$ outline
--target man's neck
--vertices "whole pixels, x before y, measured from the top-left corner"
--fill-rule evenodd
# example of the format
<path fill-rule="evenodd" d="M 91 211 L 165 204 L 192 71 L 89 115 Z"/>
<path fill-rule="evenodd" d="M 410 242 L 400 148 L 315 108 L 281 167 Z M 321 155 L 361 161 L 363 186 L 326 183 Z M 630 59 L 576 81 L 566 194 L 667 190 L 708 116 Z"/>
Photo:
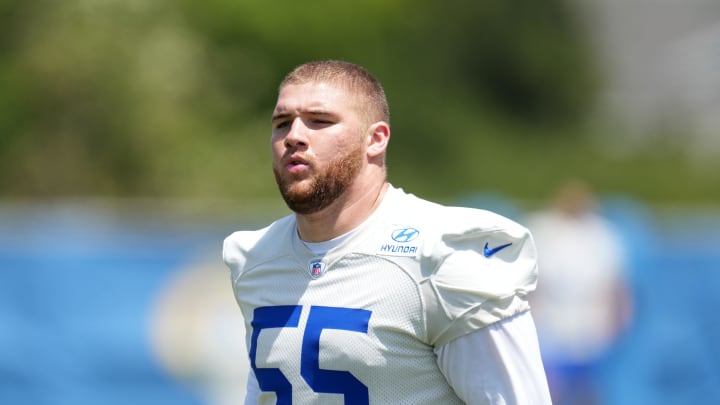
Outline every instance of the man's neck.
<path fill-rule="evenodd" d="M 329 240 L 346 233 L 363 223 L 379 206 L 390 184 L 384 181 L 373 187 L 355 187 L 355 191 L 349 191 L 326 208 L 318 212 L 306 215 L 296 214 L 296 221 L 301 239 L 308 242 L 320 242 Z"/>

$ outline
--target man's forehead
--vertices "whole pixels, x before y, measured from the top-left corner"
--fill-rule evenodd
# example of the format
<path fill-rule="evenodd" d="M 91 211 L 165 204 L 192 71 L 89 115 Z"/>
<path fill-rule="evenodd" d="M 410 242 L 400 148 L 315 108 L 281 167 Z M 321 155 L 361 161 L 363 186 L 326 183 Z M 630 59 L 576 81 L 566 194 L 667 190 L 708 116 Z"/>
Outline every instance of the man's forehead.
<path fill-rule="evenodd" d="M 287 84 L 281 88 L 276 105 L 275 111 L 293 110 L 297 109 L 310 110 L 330 110 L 352 102 L 354 98 L 351 93 L 341 86 L 334 83 L 322 82 L 307 82 L 298 84 Z"/>

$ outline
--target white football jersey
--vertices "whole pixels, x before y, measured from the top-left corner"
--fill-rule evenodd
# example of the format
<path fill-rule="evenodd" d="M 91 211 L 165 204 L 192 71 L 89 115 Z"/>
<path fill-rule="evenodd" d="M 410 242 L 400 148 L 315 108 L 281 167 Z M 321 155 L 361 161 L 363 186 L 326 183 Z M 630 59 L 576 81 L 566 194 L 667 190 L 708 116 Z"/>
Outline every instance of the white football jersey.
<path fill-rule="evenodd" d="M 251 365 L 262 392 L 258 399 L 261 404 L 321 403 L 326 404 L 462 404 L 440 370 L 433 348 L 529 309 L 526 295 L 534 289 L 537 275 L 535 248 L 528 230 L 511 220 L 484 210 L 444 206 L 423 200 L 390 186 L 380 207 L 348 238 L 322 256 L 315 256 L 299 239 L 294 215 L 283 218 L 261 230 L 235 232 L 225 240 L 223 256 L 231 271 L 233 289 L 246 323 L 246 339 Z"/>

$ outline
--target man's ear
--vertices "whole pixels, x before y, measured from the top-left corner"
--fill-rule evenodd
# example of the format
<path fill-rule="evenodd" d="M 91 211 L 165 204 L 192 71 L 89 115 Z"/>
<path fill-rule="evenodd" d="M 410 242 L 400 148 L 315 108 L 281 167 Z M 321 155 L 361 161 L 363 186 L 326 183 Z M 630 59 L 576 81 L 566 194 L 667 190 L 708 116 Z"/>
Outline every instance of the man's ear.
<path fill-rule="evenodd" d="M 368 157 L 373 158 L 384 155 L 388 146 L 390 135 L 390 125 L 383 121 L 380 121 L 373 124 L 369 127 L 369 132 L 367 150 Z"/>

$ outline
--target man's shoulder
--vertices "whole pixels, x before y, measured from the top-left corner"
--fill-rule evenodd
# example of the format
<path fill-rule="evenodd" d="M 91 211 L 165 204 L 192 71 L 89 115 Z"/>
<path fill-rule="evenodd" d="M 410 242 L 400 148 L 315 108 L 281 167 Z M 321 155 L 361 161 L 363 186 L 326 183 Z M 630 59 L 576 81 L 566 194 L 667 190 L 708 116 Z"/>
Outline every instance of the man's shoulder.
<path fill-rule="evenodd" d="M 477 208 L 450 206 L 444 208 L 444 214 L 446 227 L 449 232 L 464 232 L 471 229 L 475 231 L 480 231 L 484 230 L 490 232 L 506 231 L 512 233 L 526 233 L 526 227 L 509 218 L 494 212 Z"/>
<path fill-rule="evenodd" d="M 290 241 L 290 237 L 295 227 L 295 219 L 293 215 L 289 215 L 281 218 L 262 228 L 254 230 L 239 230 L 234 232 L 225 238 L 223 245 L 223 258 L 228 265 L 246 259 L 250 252 L 259 252 L 272 255 L 274 251 L 282 249 Z"/>
<path fill-rule="evenodd" d="M 445 206 L 436 208 L 425 219 L 426 237 L 420 258 L 422 267 L 422 274 L 428 277 L 423 289 L 430 314 L 428 320 L 433 342 L 439 345 L 527 309 L 526 295 L 535 288 L 537 273 L 535 248 L 528 230 L 518 223 L 506 217 L 490 211 L 474 208 Z"/>
<path fill-rule="evenodd" d="M 260 239 L 264 236 L 268 234 L 283 233 L 295 226 L 295 220 L 293 215 L 289 215 L 276 220 L 262 228 L 239 230 L 235 231 L 228 236 L 225 240 L 232 240 L 241 243 Z"/>
<path fill-rule="evenodd" d="M 435 233 L 445 234 L 464 233 L 468 230 L 478 231 L 482 230 L 493 231 L 505 230 L 514 233 L 525 233 L 525 227 L 511 219 L 491 211 L 475 208 L 445 205 L 427 200 L 399 190 L 399 195 L 392 201 L 396 217 L 407 217 L 416 222 L 432 228 Z"/>
<path fill-rule="evenodd" d="M 424 262 L 428 259 L 433 262 L 461 252 L 464 257 L 469 257 L 472 250 L 478 254 L 469 259 L 482 260 L 490 256 L 506 256 L 513 251 L 517 252 L 533 247 L 528 229 L 511 219 L 493 212 L 483 209 L 444 205 L 426 200 L 398 190 L 392 197 L 392 209 L 384 219 L 385 229 L 378 240 L 373 241 L 378 247 L 377 254 L 386 255 L 425 257 Z"/>

